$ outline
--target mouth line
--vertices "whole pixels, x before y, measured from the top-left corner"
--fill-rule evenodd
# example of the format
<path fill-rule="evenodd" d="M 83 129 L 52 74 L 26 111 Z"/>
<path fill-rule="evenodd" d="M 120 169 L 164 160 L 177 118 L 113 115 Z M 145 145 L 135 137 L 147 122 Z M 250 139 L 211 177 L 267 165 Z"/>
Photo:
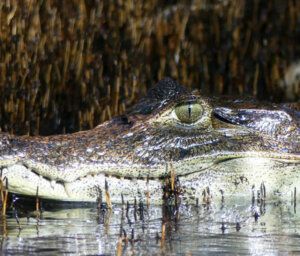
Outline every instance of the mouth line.
<path fill-rule="evenodd" d="M 118 180 L 136 181 L 137 180 L 150 180 L 161 181 L 170 176 L 170 162 L 166 162 L 163 165 L 157 164 L 153 166 L 143 166 L 135 165 L 131 166 L 127 165 L 123 166 L 104 164 L 106 163 L 96 164 L 95 166 L 82 163 L 75 167 L 71 163 L 61 167 L 53 166 L 29 160 L 18 160 L 2 166 L 3 169 L 13 165 L 21 165 L 34 174 L 41 178 L 48 181 L 53 184 L 58 183 L 62 184 L 76 182 L 89 178 L 91 179 L 98 176 L 102 176 L 104 178 L 114 178 Z M 174 166 L 175 173 L 177 177 L 184 177 L 217 165 L 222 164 L 233 159 L 240 158 L 262 158 L 286 164 L 300 164 L 300 157 L 297 153 L 283 154 L 269 152 L 256 152 L 246 151 L 241 153 L 231 152 L 225 152 L 221 154 L 217 152 L 203 157 L 197 157 L 176 161 L 172 161 Z"/>
<path fill-rule="evenodd" d="M 35 174 L 41 178 L 48 181 L 51 185 L 56 183 L 64 185 L 64 184 L 68 184 L 88 179 L 92 179 L 98 177 L 102 177 L 101 176 L 105 179 L 111 179 L 111 178 L 119 180 L 136 181 L 138 180 L 147 182 L 148 181 L 156 181 L 160 182 L 165 180 L 166 178 L 171 177 L 171 172 L 166 174 L 162 176 L 156 177 L 147 176 L 137 177 L 124 176 L 102 172 L 96 173 L 90 173 L 86 175 L 79 177 L 72 181 L 66 181 L 59 179 L 56 178 L 52 179 L 46 176 L 41 175 L 39 172 L 33 169 L 28 168 L 31 172 Z M 300 159 L 284 159 L 270 158 L 270 160 L 276 161 L 280 163 L 283 163 L 289 165 L 300 165 Z M 203 171 L 210 168 L 211 167 L 207 167 L 190 173 L 181 174 L 176 174 L 176 177 L 186 177 L 189 175 L 195 174 L 195 173 Z M 238 158 L 244 158 L 242 157 L 235 157 L 237 158 L 232 158 L 222 159 L 218 160 L 214 165 L 216 165 L 224 163 L 232 160 Z"/>
<path fill-rule="evenodd" d="M 77 182 L 83 180 L 91 178 L 91 179 L 100 176 L 101 178 L 101 175 L 104 179 L 108 179 L 112 178 L 120 180 L 137 181 L 135 180 L 148 181 L 162 181 L 169 176 L 167 175 L 159 177 L 149 177 L 151 176 L 143 177 L 133 177 L 123 176 L 112 174 L 105 173 L 101 172 L 96 174 L 93 173 L 85 175 L 81 177 L 79 177 L 72 181 L 65 181 L 58 179 L 52 179 L 48 177 L 42 175 L 36 171 L 32 169 L 30 169 L 30 171 L 38 176 L 43 179 L 48 181 L 50 183 L 66 184 L 71 183 Z"/>

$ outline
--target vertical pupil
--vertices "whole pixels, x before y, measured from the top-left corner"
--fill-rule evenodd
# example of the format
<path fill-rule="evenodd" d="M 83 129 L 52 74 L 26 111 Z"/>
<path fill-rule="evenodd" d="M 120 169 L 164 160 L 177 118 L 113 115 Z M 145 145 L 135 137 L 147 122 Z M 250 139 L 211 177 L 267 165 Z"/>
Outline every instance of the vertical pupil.
<path fill-rule="evenodd" d="M 189 103 L 188 108 L 189 119 L 190 117 L 191 119 L 191 110 L 192 108 L 191 103 Z"/>
<path fill-rule="evenodd" d="M 178 120 L 184 123 L 192 123 L 200 119 L 200 118 L 203 113 L 203 109 L 201 105 L 202 104 L 191 102 L 186 102 L 186 103 L 178 105 L 175 108 L 175 113 L 177 117 Z"/>

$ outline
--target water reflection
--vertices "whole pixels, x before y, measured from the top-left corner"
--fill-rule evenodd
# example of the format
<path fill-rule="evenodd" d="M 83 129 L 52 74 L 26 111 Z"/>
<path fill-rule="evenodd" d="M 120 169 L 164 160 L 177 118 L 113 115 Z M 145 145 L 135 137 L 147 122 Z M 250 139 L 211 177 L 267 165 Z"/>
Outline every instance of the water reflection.
<path fill-rule="evenodd" d="M 127 255 L 168 254 L 197 254 L 214 255 L 218 254 L 261 255 L 279 255 L 287 253 L 300 253 L 299 237 L 300 228 L 299 207 L 291 203 L 254 201 L 254 204 L 244 201 L 235 199 L 234 202 L 204 204 L 198 206 L 182 205 L 178 208 L 174 206 L 161 207 L 157 206 L 129 207 L 116 206 L 111 210 L 97 209 L 96 205 L 78 205 L 59 208 L 47 208 L 41 215 L 40 219 L 36 218 L 35 211 L 19 214 L 19 226 L 13 212 L 9 212 L 7 218 L 1 220 L 2 237 L 1 242 L 2 254 L 11 255 L 22 255 L 27 254 L 44 255 L 73 254 L 79 255 L 120 254 Z"/>

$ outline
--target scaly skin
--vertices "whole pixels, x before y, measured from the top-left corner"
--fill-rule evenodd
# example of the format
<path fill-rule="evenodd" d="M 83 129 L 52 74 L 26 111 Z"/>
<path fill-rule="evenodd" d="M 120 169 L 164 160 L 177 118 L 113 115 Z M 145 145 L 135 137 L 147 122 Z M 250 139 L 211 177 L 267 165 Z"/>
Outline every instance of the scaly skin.
<path fill-rule="evenodd" d="M 9 191 L 29 195 L 35 195 L 37 186 L 39 187 L 39 197 L 73 201 L 95 201 L 99 191 L 104 192 L 106 179 L 113 202 L 120 202 L 122 193 L 125 199 L 131 201 L 135 197 L 144 200 L 148 189 L 151 203 L 162 203 L 162 186 L 164 177 L 170 176 L 171 164 L 180 182 L 182 190 L 181 199 L 190 201 L 202 196 L 203 190 L 209 188 L 212 198 L 227 195 L 250 195 L 253 188 L 258 189 L 263 182 L 269 195 L 281 193 L 290 195 L 290 191 L 300 184 L 300 118 L 299 105 L 260 103 L 254 101 L 208 98 L 189 91 L 170 79 L 164 79 L 149 91 L 146 96 L 124 114 L 100 125 L 93 129 L 72 134 L 43 137 L 17 136 L 0 133 L 0 164 L 3 174 L 8 180 Z M 190 123 L 179 120 L 175 110 L 180 104 L 200 103 L 202 113 L 197 120 Z M 149 176 L 148 186 L 146 180 Z"/>

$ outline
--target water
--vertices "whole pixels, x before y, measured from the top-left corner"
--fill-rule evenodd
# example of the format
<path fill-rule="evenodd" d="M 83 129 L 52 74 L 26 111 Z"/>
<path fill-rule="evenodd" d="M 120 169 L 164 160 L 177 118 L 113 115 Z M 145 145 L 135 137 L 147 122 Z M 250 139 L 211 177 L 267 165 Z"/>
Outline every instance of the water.
<path fill-rule="evenodd" d="M 36 216 L 36 211 L 25 212 L 21 210 L 17 210 L 19 226 L 15 217 L 16 211 L 8 211 L 6 219 L 1 219 L 1 245 L 2 255 L 115 255 L 119 253 L 123 255 L 261 255 L 293 255 L 300 254 L 300 229 L 299 206 L 291 202 L 284 202 L 275 201 L 271 202 L 255 201 L 255 203 L 242 201 L 205 204 L 197 206 L 182 205 L 178 208 L 174 207 L 150 206 L 148 210 L 145 205 L 143 212 L 131 205 L 127 214 L 121 205 L 115 205 L 113 210 L 98 210 L 96 204 L 86 205 L 47 205 L 38 220 Z M 120 230 L 122 234 L 122 242 L 120 242 Z"/>

